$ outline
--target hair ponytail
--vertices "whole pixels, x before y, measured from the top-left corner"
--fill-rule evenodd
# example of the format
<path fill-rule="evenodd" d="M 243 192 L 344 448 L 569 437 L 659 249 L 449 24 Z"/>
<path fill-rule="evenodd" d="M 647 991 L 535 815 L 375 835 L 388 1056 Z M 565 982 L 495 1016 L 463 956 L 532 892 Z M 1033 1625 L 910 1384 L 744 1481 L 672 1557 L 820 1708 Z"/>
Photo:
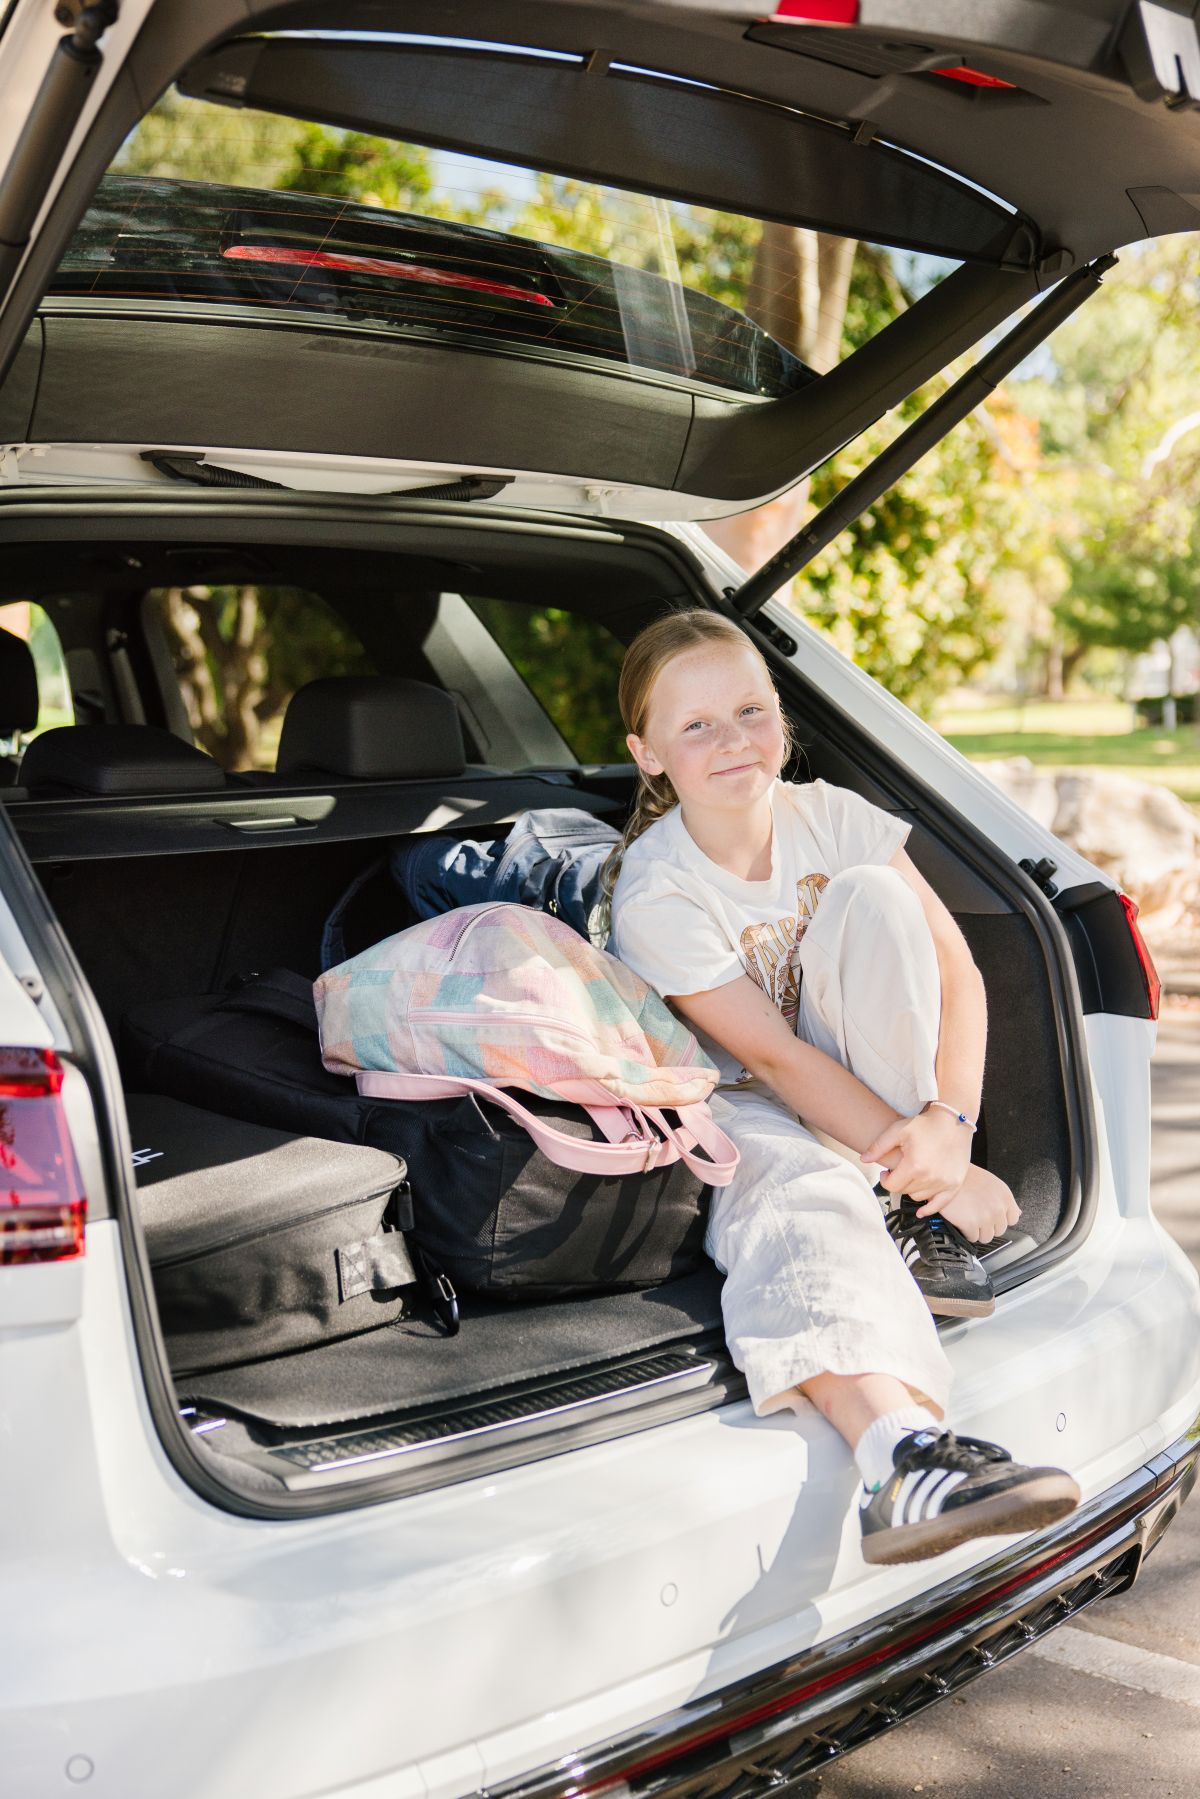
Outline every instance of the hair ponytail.
<path fill-rule="evenodd" d="M 607 913 L 610 907 L 612 894 L 628 847 L 653 823 L 677 805 L 677 797 L 669 779 L 665 774 L 655 777 L 647 776 L 639 769 L 637 790 L 633 807 L 619 840 L 602 866 L 601 878 L 602 903 Z"/>

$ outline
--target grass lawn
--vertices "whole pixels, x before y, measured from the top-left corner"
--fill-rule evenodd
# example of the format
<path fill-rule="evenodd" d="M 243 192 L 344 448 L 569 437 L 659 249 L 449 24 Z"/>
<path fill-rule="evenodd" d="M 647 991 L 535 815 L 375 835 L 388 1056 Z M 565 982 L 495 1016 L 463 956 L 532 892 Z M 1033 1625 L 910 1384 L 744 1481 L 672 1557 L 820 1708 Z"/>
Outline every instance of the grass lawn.
<path fill-rule="evenodd" d="M 1132 707 L 1116 700 L 1073 699 L 1057 703 L 1032 702 L 1023 707 L 962 693 L 943 703 L 933 716 L 934 726 L 965 755 L 977 762 L 1024 755 L 1037 766 L 1060 768 L 1101 768 L 1165 785 L 1191 805 L 1200 807 L 1200 728 L 1188 725 L 1171 732 L 1158 729 L 1130 730 Z"/>

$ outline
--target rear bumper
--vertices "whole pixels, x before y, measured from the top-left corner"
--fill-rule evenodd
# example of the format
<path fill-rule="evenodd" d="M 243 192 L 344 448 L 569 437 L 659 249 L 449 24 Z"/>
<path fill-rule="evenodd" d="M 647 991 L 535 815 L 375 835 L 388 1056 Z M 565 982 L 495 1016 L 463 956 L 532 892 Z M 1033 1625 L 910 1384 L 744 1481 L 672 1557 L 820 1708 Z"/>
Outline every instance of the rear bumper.
<path fill-rule="evenodd" d="M 781 1795 L 836 1758 L 945 1697 L 1100 1598 L 1127 1588 L 1191 1490 L 1200 1464 L 1200 1419 L 1169 1448 L 1049 1531 L 1022 1540 L 986 1563 L 862 1627 L 693 1702 L 606 1743 L 593 1744 L 535 1772 L 487 1789 L 476 1799 L 581 1799 L 604 1794 L 620 1799 L 745 1799 L 768 1790 Z"/>

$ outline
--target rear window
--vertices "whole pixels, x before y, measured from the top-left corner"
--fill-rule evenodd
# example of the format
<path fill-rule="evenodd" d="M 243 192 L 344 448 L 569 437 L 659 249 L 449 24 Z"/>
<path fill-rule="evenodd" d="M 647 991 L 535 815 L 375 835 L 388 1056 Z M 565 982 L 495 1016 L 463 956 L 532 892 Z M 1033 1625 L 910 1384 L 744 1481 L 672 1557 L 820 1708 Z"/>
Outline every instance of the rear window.
<path fill-rule="evenodd" d="M 170 651 L 195 742 L 228 770 L 274 770 L 284 711 L 293 693 L 308 682 L 325 676 L 374 674 L 378 672 L 360 642 L 330 605 L 319 596 L 295 587 L 242 584 L 154 589 L 148 596 Z"/>
<path fill-rule="evenodd" d="M 234 110 L 170 94 L 143 119 L 104 178 L 51 286 L 51 302 L 151 311 L 182 306 L 320 321 L 331 327 L 440 339 L 560 361 L 599 362 L 634 374 L 769 398 L 798 390 L 854 345 L 842 329 L 844 297 L 815 313 L 802 291 L 820 276 L 821 294 L 838 289 L 829 272 L 842 260 L 848 283 L 854 243 L 661 198 L 248 110 Z M 933 278 L 936 258 L 919 257 L 921 285 Z"/>
<path fill-rule="evenodd" d="M 36 602 L 17 601 L 0 605 L 0 629 L 27 644 L 32 658 L 37 684 L 37 718 L 35 727 L 19 730 L 21 742 L 26 742 L 40 731 L 74 723 L 75 716 L 65 658 L 57 630 L 47 612 Z M 8 740 L 15 734 L 0 723 L 0 736 Z"/>
<path fill-rule="evenodd" d="M 628 763 L 629 758 L 617 701 L 617 688 L 625 646 L 602 625 L 581 615 L 556 608 L 527 606 L 512 602 L 471 597 L 468 604 L 493 637 L 580 763 Z"/>

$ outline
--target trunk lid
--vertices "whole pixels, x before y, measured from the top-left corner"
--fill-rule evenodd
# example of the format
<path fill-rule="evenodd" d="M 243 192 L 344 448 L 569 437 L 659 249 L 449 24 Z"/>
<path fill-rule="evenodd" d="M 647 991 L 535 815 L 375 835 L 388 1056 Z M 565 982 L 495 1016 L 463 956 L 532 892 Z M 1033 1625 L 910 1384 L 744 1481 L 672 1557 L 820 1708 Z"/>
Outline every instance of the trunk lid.
<path fill-rule="evenodd" d="M 1200 43 L 1194 22 L 1161 4 L 1087 0 L 952 9 L 932 0 L 897 8 L 887 0 L 782 0 L 772 18 L 738 0 L 715 12 L 678 4 L 619 6 L 571 0 L 427 0 L 396 19 L 369 4 L 259 4 L 203 10 L 126 0 L 79 79 L 48 4 L 25 0 L 0 36 L 1 150 L 18 193 L 0 219 L 0 364 L 12 365 L 0 397 L 0 438 L 44 453 L 12 459 L 20 480 L 124 477 L 146 450 L 179 449 L 289 485 L 403 487 L 472 476 L 505 482 L 507 500 L 615 514 L 704 518 L 758 504 L 783 490 L 1060 276 L 1132 239 L 1198 226 Z M 175 80 L 180 97 L 383 136 L 516 170 L 637 195 L 650 216 L 732 215 L 887 245 L 961 265 L 864 347 L 819 377 L 731 308 L 676 283 L 669 261 L 621 245 L 599 265 L 590 253 L 443 226 L 383 208 L 371 219 L 346 206 L 273 230 L 260 205 L 224 184 L 196 199 L 208 248 L 165 267 L 149 189 L 128 191 L 116 238 L 97 240 L 98 185 L 146 102 Z M 383 319 L 403 290 L 405 329 Z M 278 305 L 284 273 L 296 275 L 287 306 Z"/>

